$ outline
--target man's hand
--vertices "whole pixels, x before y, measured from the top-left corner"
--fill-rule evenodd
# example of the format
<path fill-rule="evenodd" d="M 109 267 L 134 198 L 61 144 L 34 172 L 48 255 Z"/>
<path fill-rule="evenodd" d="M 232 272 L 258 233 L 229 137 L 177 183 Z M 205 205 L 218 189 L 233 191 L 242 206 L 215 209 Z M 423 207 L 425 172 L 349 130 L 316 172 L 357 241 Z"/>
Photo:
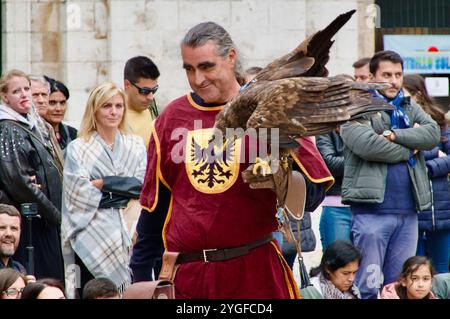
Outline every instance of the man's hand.
<path fill-rule="evenodd" d="M 276 194 L 279 203 L 283 205 L 286 196 L 288 183 L 288 170 L 283 169 L 280 165 L 280 161 L 277 159 L 270 159 L 271 173 L 264 176 L 259 170 L 255 175 L 254 170 L 255 164 L 250 165 L 248 168 L 241 173 L 244 182 L 249 184 L 249 187 L 253 189 L 269 189 L 273 190 Z"/>
<path fill-rule="evenodd" d="M 97 180 L 92 180 L 91 183 L 92 185 L 100 190 L 102 189 L 104 184 L 103 179 L 95 179 Z"/>

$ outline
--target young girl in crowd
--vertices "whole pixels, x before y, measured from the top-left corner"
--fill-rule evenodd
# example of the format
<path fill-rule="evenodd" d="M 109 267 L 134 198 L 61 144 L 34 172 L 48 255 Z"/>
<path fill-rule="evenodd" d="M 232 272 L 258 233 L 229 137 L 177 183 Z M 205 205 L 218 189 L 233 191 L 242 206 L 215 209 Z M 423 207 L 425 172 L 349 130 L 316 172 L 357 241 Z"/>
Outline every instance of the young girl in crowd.
<path fill-rule="evenodd" d="M 429 259 L 422 256 L 413 256 L 406 260 L 403 266 L 403 268 L 398 281 L 387 285 L 383 289 L 381 293 L 381 299 L 437 299 L 431 290 L 432 286 L 432 281 L 434 273 L 434 270 Z"/>

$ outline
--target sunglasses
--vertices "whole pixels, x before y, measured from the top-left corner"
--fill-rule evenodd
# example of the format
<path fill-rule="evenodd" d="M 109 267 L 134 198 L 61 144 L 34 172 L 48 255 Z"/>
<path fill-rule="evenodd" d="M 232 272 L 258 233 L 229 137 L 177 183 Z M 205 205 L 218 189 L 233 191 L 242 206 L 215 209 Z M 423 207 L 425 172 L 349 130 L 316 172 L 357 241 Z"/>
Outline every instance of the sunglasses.
<path fill-rule="evenodd" d="M 132 85 L 138 89 L 139 94 L 143 95 L 147 95 L 151 93 L 154 94 L 156 93 L 159 87 L 158 85 L 152 88 L 144 87 L 140 87 L 134 83 L 132 82 L 130 82 Z"/>
<path fill-rule="evenodd" d="M 3 293 L 10 297 L 12 297 L 16 296 L 20 294 L 21 295 L 24 289 L 25 288 L 16 289 L 18 288 L 10 288 L 2 292 Z"/>

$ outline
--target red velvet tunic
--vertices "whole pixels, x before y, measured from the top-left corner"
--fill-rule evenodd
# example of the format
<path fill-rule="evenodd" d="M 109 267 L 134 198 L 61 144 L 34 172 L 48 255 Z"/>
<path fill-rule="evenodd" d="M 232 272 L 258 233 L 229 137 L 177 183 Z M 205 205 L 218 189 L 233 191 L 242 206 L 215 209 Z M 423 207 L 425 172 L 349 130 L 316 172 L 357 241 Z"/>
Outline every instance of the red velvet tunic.
<path fill-rule="evenodd" d="M 168 251 L 187 252 L 199 252 L 205 249 L 234 247 L 244 245 L 265 237 L 277 229 L 275 194 L 270 190 L 253 190 L 241 180 L 241 172 L 250 165 L 248 161 L 249 143 L 238 140 L 234 145 L 226 144 L 225 153 L 221 156 L 222 149 L 211 150 L 207 142 L 210 138 L 216 115 L 223 107 L 202 107 L 194 102 L 190 94 L 172 102 L 156 120 L 148 150 L 147 172 L 141 196 L 141 205 L 151 213 L 158 203 L 158 188 L 161 182 L 172 192 L 171 201 L 163 232 L 164 245 Z M 250 251 L 247 255 L 222 262 L 194 262 L 180 265 L 175 280 L 176 294 L 177 298 L 299 298 L 299 293 L 291 272 L 281 255 L 277 243 L 273 241 Z M 332 183 L 333 179 L 311 140 L 304 140 L 300 149 L 302 159 L 301 168 L 311 181 Z M 211 161 L 208 154 L 216 154 L 216 161 Z"/>

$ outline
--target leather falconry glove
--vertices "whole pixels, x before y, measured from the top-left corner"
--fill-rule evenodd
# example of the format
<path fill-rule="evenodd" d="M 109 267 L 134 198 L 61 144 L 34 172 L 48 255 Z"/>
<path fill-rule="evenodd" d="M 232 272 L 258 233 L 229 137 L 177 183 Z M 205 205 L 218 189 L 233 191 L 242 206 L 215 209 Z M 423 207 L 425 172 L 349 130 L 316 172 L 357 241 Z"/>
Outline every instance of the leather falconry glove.
<path fill-rule="evenodd" d="M 242 172 L 242 177 L 245 183 L 248 183 L 250 188 L 255 189 L 272 189 L 276 194 L 279 205 L 284 205 L 286 195 L 288 186 L 288 174 L 289 170 L 284 169 L 280 164 L 280 159 L 273 159 L 269 158 L 264 160 L 257 158 L 255 164 L 250 165 L 247 169 Z"/>
<path fill-rule="evenodd" d="M 243 181 L 249 184 L 250 188 L 255 189 L 271 189 L 275 192 L 277 199 L 277 218 L 280 225 L 280 229 L 285 235 L 288 242 L 294 242 L 295 239 L 290 226 L 290 222 L 292 219 L 298 222 L 303 218 L 306 198 L 306 183 L 302 174 L 296 171 L 292 171 L 290 163 L 291 159 L 284 159 L 280 162 L 277 158 L 264 161 L 257 159 L 256 163 L 248 167 L 242 174 Z"/>

